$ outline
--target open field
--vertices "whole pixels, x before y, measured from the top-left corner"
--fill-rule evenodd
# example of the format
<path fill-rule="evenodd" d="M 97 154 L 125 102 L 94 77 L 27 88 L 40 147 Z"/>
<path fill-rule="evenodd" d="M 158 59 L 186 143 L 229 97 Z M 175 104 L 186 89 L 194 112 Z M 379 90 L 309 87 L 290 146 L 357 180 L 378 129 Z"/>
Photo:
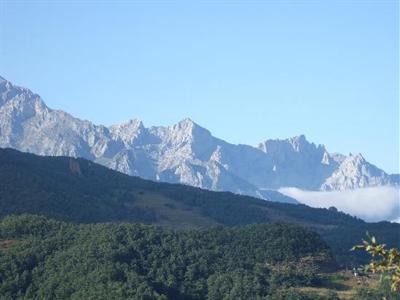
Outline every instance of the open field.
<path fill-rule="evenodd" d="M 323 280 L 319 286 L 309 287 L 303 287 L 299 288 L 299 290 L 306 293 L 310 293 L 318 295 L 325 295 L 331 292 L 335 292 L 340 299 L 351 299 L 355 296 L 358 289 L 363 287 L 368 288 L 376 288 L 378 284 L 379 280 L 379 275 L 370 274 L 367 276 L 359 276 L 355 277 L 352 271 L 339 271 L 334 273 L 323 275 Z"/>

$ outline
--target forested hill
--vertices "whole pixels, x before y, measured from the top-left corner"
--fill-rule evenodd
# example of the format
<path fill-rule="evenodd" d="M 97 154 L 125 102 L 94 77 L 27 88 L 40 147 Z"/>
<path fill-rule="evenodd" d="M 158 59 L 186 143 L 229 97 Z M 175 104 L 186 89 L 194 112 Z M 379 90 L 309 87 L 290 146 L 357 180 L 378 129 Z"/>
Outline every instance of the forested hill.
<path fill-rule="evenodd" d="M 286 224 L 260 224 L 241 227 L 224 227 L 190 230 L 174 230 L 149 225 L 133 224 L 97 224 L 75 225 L 31 215 L 5 217 L 0 223 L 0 295 L 6 299 L 170 299 L 178 300 L 212 299 L 290 299 L 285 297 L 288 288 L 319 284 L 319 271 L 334 263 L 329 249 L 317 234 L 300 227 Z M 295 299 L 338 299 L 310 296 L 300 298 L 298 294 Z"/>
<path fill-rule="evenodd" d="M 0 149 L 0 217 L 11 214 L 30 213 L 43 215 L 61 220 L 82 223 L 107 222 L 136 222 L 161 225 L 177 228 L 190 227 L 203 227 L 219 225 L 241 225 L 255 223 L 267 223 L 279 221 L 291 222 L 310 227 L 319 232 L 331 248 L 340 263 L 358 262 L 361 258 L 349 253 L 348 249 L 362 239 L 367 231 L 380 237 L 381 241 L 390 245 L 400 245 L 400 225 L 384 222 L 371 224 L 332 209 L 318 209 L 305 206 L 271 202 L 225 192 L 214 192 L 186 186 L 155 182 L 133 177 L 111 170 L 87 160 L 64 157 L 44 157 L 24 153 L 9 149 Z"/>
<path fill-rule="evenodd" d="M 64 220 L 84 223 L 112 221 L 123 221 L 153 223 L 180 227 L 188 225 L 194 226 L 222 224 L 231 225 L 266 222 L 280 220 L 311 224 L 357 224 L 362 222 L 348 215 L 331 210 L 310 208 L 306 206 L 268 202 L 258 199 L 225 192 L 214 192 L 177 184 L 159 183 L 125 175 L 84 159 L 77 159 L 66 157 L 47 157 L 24 153 L 11 149 L 0 149 L 0 178 L 1 216 L 16 213 L 36 213 Z"/>

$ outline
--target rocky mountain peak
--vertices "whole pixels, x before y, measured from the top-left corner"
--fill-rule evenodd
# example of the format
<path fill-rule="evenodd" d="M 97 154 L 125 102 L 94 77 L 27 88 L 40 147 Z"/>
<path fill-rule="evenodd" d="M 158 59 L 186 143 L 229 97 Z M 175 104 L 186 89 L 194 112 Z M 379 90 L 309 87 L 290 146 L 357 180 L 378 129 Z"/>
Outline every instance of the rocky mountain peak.
<path fill-rule="evenodd" d="M 143 122 L 139 119 L 131 119 L 130 121 L 123 123 L 113 125 L 108 128 L 114 140 L 121 139 L 126 146 L 132 146 L 137 143 L 140 136 L 147 135 L 147 130 L 144 126 Z"/>
<path fill-rule="evenodd" d="M 305 136 L 304 134 L 290 138 L 287 140 L 291 145 L 294 150 L 294 151 L 299 152 L 309 145 L 310 145 Z"/>
<path fill-rule="evenodd" d="M 199 125 L 195 123 L 191 118 L 187 117 L 188 118 L 185 118 L 180 121 L 176 124 L 174 124 L 180 127 L 192 127 L 197 126 Z"/>
<path fill-rule="evenodd" d="M 322 190 L 345 190 L 366 187 L 387 185 L 392 183 L 391 177 L 382 170 L 366 161 L 360 153 L 356 155 L 351 154 L 343 159 L 343 160 L 338 167 L 329 178 L 328 177 L 321 187 Z"/>
<path fill-rule="evenodd" d="M 143 122 L 139 119 L 135 119 L 132 119 L 127 122 L 116 124 L 110 126 L 110 130 L 124 130 L 132 132 L 132 131 L 137 132 L 135 131 L 141 130 L 145 128 Z"/>
<path fill-rule="evenodd" d="M 349 160 L 353 161 L 357 163 L 362 163 L 366 162 L 366 161 L 362 154 L 360 153 L 359 153 L 355 155 L 354 155 L 350 153 L 348 157 L 346 158 Z"/>
<path fill-rule="evenodd" d="M 305 135 L 296 136 L 286 139 L 270 139 L 263 142 L 259 144 L 258 148 L 264 152 L 272 154 L 272 153 L 293 152 L 301 152 L 304 150 L 313 149 L 317 149 L 315 144 L 308 142 Z"/>
<path fill-rule="evenodd" d="M 168 127 L 166 131 L 164 129 L 164 134 L 168 136 L 168 140 L 173 140 L 178 143 L 183 143 L 188 142 L 192 143 L 196 141 L 200 141 L 205 139 L 209 139 L 211 137 L 211 133 L 206 129 L 202 127 L 189 118 L 185 118 L 176 124 L 172 125 L 173 126 Z"/>
<path fill-rule="evenodd" d="M 340 169 L 345 170 L 347 170 L 347 172 L 357 172 L 357 169 L 360 173 L 362 168 L 365 169 L 370 167 L 371 166 L 360 153 L 354 155 L 350 153 L 349 156 L 345 157 L 343 161 L 342 161 L 340 165 Z"/>
<path fill-rule="evenodd" d="M 210 134 L 208 130 L 202 127 L 189 118 L 185 118 L 177 123 L 170 128 L 174 131 L 177 131 L 191 135 L 201 132 L 206 132 Z"/>
<path fill-rule="evenodd" d="M 0 85 L 0 104 L 10 103 L 8 104 L 13 107 L 29 106 L 34 109 L 42 110 L 47 108 L 46 104 L 41 100 L 40 96 L 34 93 L 30 90 L 26 88 L 14 85 L 2 77 L 1 76 Z"/>
<path fill-rule="evenodd" d="M 260 191 L 288 186 L 311 190 L 327 189 L 336 190 L 388 184 L 392 182 L 398 184 L 399 180 L 397 175 L 390 176 L 376 167 L 368 163 L 361 154 L 347 156 L 328 152 L 324 146 L 310 143 L 303 134 L 287 139 L 270 139 L 260 143 L 258 149 L 252 146 L 231 144 L 215 137 L 206 129 L 187 118 L 174 125 L 166 127 L 161 126 L 146 128 L 140 120 L 134 119 L 127 122 L 106 127 L 77 119 L 65 112 L 49 109 L 38 95 L 25 88 L 18 87 L 1 77 L 0 82 L 0 147 L 10 147 L 43 155 L 65 155 L 90 159 L 127 174 L 140 176 L 149 179 L 188 184 L 208 189 L 229 191 L 251 195 L 261 195 Z"/>

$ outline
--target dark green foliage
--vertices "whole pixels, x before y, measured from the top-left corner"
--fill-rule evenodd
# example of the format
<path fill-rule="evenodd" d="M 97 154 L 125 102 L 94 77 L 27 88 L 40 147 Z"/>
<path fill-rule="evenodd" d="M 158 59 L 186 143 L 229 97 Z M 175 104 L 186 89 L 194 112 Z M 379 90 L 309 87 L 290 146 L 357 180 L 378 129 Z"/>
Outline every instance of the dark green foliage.
<path fill-rule="evenodd" d="M 64 220 L 89 223 L 116 220 L 121 220 L 145 222 L 155 221 L 154 213 L 149 210 L 133 209 L 128 205 L 136 199 L 129 189 L 129 177 L 116 172 L 110 172 L 105 168 L 85 160 L 76 160 L 71 158 L 61 157 L 57 158 L 43 157 L 23 153 L 9 149 L 0 149 L 0 216 L 16 213 L 37 213 Z M 74 165 L 79 166 L 77 172 Z"/>
<path fill-rule="evenodd" d="M 396 223 L 385 222 L 371 223 L 360 222 L 348 227 L 343 225 L 339 226 L 333 230 L 319 229 L 316 228 L 316 231 L 321 234 L 332 250 L 337 260 L 347 267 L 357 266 L 369 263 L 371 257 L 368 253 L 361 251 L 349 251 L 355 244 L 359 244 L 361 240 L 365 239 L 365 235 L 368 231 L 373 236 L 379 237 L 380 242 L 387 245 L 388 248 L 395 247 L 400 249 L 400 225 Z M 349 246 L 353 241 L 354 245 L 349 247 Z"/>
<path fill-rule="evenodd" d="M 7 217 L 0 222 L 0 240 L 14 240 L 15 244 L 10 249 L 0 250 L 0 295 L 6 298 L 74 299 L 253 299 L 270 296 L 283 287 L 306 285 L 310 282 L 310 273 L 307 269 L 316 266 L 305 262 L 313 258 L 318 262 L 322 256 L 325 262 L 332 262 L 329 249 L 317 234 L 296 226 L 284 224 L 263 224 L 240 227 L 220 227 L 205 229 L 176 231 L 150 225 L 128 224 L 97 224 L 75 225 L 49 220 L 36 216 L 23 215 Z M 285 278 L 278 280 L 281 265 L 297 266 L 296 279 L 288 282 Z M 316 277 L 315 271 L 312 276 Z"/>
<path fill-rule="evenodd" d="M 400 225 L 386 222 L 376 223 L 368 223 L 332 209 L 319 209 L 301 205 L 271 202 L 225 192 L 218 193 L 182 185 L 153 182 L 135 177 L 128 176 L 83 159 L 73 159 L 66 157 L 44 157 L 23 153 L 10 149 L 0 149 L 0 217 L 11 214 L 32 213 L 67 221 L 82 223 L 105 222 L 135 222 L 167 225 L 172 218 L 174 227 L 201 226 L 218 224 L 230 226 L 281 221 L 296 223 L 311 228 L 320 234 L 332 249 L 337 261 L 342 265 L 351 266 L 369 262 L 369 257 L 361 253 L 347 251 L 365 236 L 366 231 L 377 236 L 390 247 L 400 247 Z M 166 217 L 162 215 L 167 210 L 186 213 L 190 212 L 185 219 L 177 220 L 177 214 Z M 145 205 L 149 202 L 160 203 L 161 199 L 168 199 L 168 203 L 160 204 L 156 208 Z M 200 217 L 201 221 L 195 222 L 192 217 Z"/>

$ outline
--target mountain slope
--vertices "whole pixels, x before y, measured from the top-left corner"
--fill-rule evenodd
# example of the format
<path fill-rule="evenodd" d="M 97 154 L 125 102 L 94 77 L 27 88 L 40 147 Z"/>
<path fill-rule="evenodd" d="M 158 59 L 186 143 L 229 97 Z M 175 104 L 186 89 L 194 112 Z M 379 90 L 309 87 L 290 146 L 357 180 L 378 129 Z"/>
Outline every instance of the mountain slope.
<path fill-rule="evenodd" d="M 319 213 L 326 213 L 326 222 L 337 221 L 343 217 L 350 222 L 357 220 L 341 213 L 335 213 L 332 221 L 330 216 L 331 212 L 327 210 L 309 208 L 303 205 L 298 206 L 271 202 L 225 192 L 213 192 L 184 185 L 155 182 L 125 175 L 84 159 L 67 157 L 47 157 L 24 153 L 11 149 L 0 149 L 0 216 L 16 213 L 37 213 L 69 221 L 84 222 L 129 221 L 163 224 L 173 226 L 195 225 L 192 220 L 202 220 L 199 225 L 221 224 L 230 225 L 264 222 L 274 220 L 291 220 L 301 223 L 309 223 L 320 218 Z M 277 192 L 272 192 L 270 198 L 285 198 L 287 203 L 292 199 Z M 310 214 L 316 214 L 310 220 Z M 183 222 L 179 217 L 184 218 Z"/>
<path fill-rule="evenodd" d="M 389 175 L 362 159 L 356 160 L 354 155 L 348 157 L 338 154 L 330 154 L 323 146 L 308 142 L 304 136 L 300 136 L 283 140 L 268 140 L 255 147 L 244 145 L 233 145 L 212 136 L 208 130 L 187 119 L 168 127 L 156 127 L 146 128 L 141 121 L 135 120 L 107 127 L 80 120 L 64 112 L 48 108 L 38 95 L 27 89 L 15 86 L 0 76 L 0 147 L 9 147 L 42 155 L 49 155 L 83 157 L 124 173 L 148 179 L 189 185 L 217 191 L 227 191 L 268 199 L 268 194 L 264 191 L 284 187 L 294 187 L 310 190 L 336 190 L 393 184 L 399 184 L 398 175 Z"/>
<path fill-rule="evenodd" d="M 23 215 L 8 217 L 0 221 L 0 293 L 3 299 L 119 299 L 198 300 L 207 299 L 220 300 L 229 295 L 229 299 L 258 299 L 265 298 L 291 286 L 304 286 L 320 282 L 321 277 L 319 273 L 335 267 L 330 250 L 317 234 L 301 227 L 285 224 L 261 224 L 227 228 L 223 227 L 180 231 L 137 224 L 106 224 L 74 225 L 37 216 Z M 333 299 L 327 297 L 317 299 Z"/>
<path fill-rule="evenodd" d="M 332 209 L 318 209 L 305 206 L 266 201 L 246 196 L 237 195 L 227 192 L 214 192 L 184 185 L 154 182 L 116 172 L 87 160 L 64 157 L 43 157 L 20 152 L 12 149 L 0 149 L 0 217 L 12 214 L 30 213 L 39 214 L 63 220 L 81 223 L 104 222 L 133 222 L 148 223 L 177 228 L 194 227 L 206 227 L 218 225 L 240 225 L 256 223 L 269 223 L 279 221 L 290 222 L 311 228 L 321 234 L 332 249 L 338 261 L 343 264 L 365 261 L 365 258 L 349 252 L 350 247 L 364 238 L 366 231 L 380 237 L 381 241 L 389 245 L 400 245 L 400 224 L 393 224 L 386 222 L 368 223 Z"/>
<path fill-rule="evenodd" d="M 328 179 L 327 178 L 322 186 L 322 189 L 327 190 L 342 190 L 353 189 L 363 187 L 376 186 L 380 186 L 398 183 L 396 180 L 375 166 L 367 162 L 361 154 L 355 155 L 350 155 L 345 158 L 339 166 Z"/>

